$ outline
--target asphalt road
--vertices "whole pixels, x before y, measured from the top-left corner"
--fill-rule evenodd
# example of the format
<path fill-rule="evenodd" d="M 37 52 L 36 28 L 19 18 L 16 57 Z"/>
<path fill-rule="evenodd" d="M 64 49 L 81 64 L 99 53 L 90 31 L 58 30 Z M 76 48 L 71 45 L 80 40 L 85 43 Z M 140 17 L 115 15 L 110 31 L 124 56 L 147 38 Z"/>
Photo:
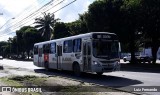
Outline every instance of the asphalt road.
<path fill-rule="evenodd" d="M 43 68 L 40 68 L 33 65 L 33 62 L 19 61 L 4 59 L 2 60 L 0 60 L 0 64 L 5 65 L 12 66 L 18 68 L 23 68 L 27 69 L 32 70 L 37 73 L 42 73 L 48 75 L 56 75 L 61 76 L 67 78 L 73 78 L 73 79 L 86 82 L 100 85 L 109 86 L 120 89 L 126 89 L 127 87 L 134 86 L 160 86 L 160 73 L 149 71 L 144 70 L 144 71 L 141 70 L 140 72 L 135 69 L 136 70 L 128 71 L 121 71 L 109 73 L 105 73 L 101 76 L 97 76 L 96 74 L 83 74 L 83 76 L 81 77 L 76 77 L 71 74 L 71 72 L 56 71 L 54 70 L 49 72 L 44 70 Z M 145 92 L 145 93 L 155 95 L 160 95 L 160 92 L 156 93 Z"/>

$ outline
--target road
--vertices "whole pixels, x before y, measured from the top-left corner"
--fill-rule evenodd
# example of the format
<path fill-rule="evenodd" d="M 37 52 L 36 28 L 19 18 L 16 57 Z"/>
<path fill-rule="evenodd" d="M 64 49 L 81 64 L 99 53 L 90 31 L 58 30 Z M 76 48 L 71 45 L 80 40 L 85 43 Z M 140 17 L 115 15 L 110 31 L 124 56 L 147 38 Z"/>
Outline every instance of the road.
<path fill-rule="evenodd" d="M 18 68 L 23 68 L 31 70 L 37 73 L 42 73 L 46 75 L 56 75 L 61 76 L 67 78 L 71 78 L 82 81 L 95 84 L 101 85 L 114 87 L 120 89 L 127 89 L 124 87 L 135 86 L 160 86 L 160 80 L 159 82 L 160 77 L 160 73 L 159 72 L 145 71 L 145 70 L 140 72 L 136 70 L 128 71 L 122 71 L 109 73 L 105 73 L 101 76 L 97 77 L 97 75 L 95 74 L 85 74 L 81 77 L 76 77 L 71 74 L 69 73 L 71 72 L 66 72 L 52 71 L 48 72 L 46 71 L 42 68 L 37 67 L 33 65 L 33 62 L 16 61 L 14 60 L 2 59 L 4 60 L 0 60 L 0 64 L 5 65 L 12 66 Z M 159 95 L 160 93 L 151 93 L 147 92 L 147 94 Z"/>

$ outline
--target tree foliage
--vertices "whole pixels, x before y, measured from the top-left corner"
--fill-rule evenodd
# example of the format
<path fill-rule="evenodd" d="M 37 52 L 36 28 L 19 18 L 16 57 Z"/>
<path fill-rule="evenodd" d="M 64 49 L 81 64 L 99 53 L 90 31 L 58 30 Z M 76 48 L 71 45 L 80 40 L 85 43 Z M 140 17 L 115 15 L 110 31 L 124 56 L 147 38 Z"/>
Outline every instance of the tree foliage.
<path fill-rule="evenodd" d="M 158 49 L 160 45 L 160 35 L 159 37 L 160 33 L 160 1 L 158 0 L 141 0 L 141 6 L 140 4 L 141 10 L 141 16 L 142 20 L 141 18 L 142 24 L 142 31 L 145 36 L 145 39 L 150 39 L 152 49 L 153 63 L 157 62 L 156 61 L 156 57 Z"/>
<path fill-rule="evenodd" d="M 17 39 L 17 47 L 18 51 L 17 52 L 19 56 L 19 52 L 20 53 L 24 54 L 24 51 L 25 53 L 26 51 L 29 58 L 29 53 L 33 48 L 34 43 L 36 43 L 42 41 L 43 40 L 40 36 L 42 35 L 33 27 L 29 26 L 25 26 L 23 27 L 19 30 L 16 32 L 17 36 L 16 39 L 17 37 L 16 41 Z"/>
<path fill-rule="evenodd" d="M 158 0 L 97 0 L 88 6 L 88 11 L 84 13 L 79 15 L 79 19 L 69 23 L 57 22 L 58 18 L 56 20 L 54 14 L 49 14 L 43 13 L 43 17 L 42 17 L 35 19 L 36 26 L 35 26 L 38 30 L 38 32 L 35 28 L 28 26 L 22 27 L 21 29 L 16 31 L 16 35 L 17 36 L 12 39 L 12 46 L 13 48 L 18 47 L 18 51 L 21 52 L 27 52 L 32 49 L 34 43 L 37 42 L 45 40 L 56 39 L 65 37 L 73 35 L 81 34 L 89 32 L 105 32 L 103 31 L 115 33 L 118 35 L 119 39 L 122 44 L 122 50 L 131 52 L 131 56 L 132 62 L 133 64 L 135 61 L 135 51 L 138 51 L 139 46 L 143 46 L 141 45 L 145 43 L 145 45 L 150 46 L 152 47 L 153 63 L 155 63 L 156 59 L 156 55 L 158 48 L 160 45 L 160 11 L 160 1 Z M 4 46 L 7 51 L 9 44 L 5 44 Z M 39 36 L 43 36 L 41 40 Z M 0 42 L 0 44 L 0 50 L 2 47 Z M 51 35 L 55 35 L 52 38 Z M 11 51 L 15 52 L 17 51 L 13 50 Z"/>
<path fill-rule="evenodd" d="M 55 25 L 54 30 L 54 39 L 62 38 L 65 37 L 70 36 L 69 29 L 65 23 L 61 22 L 57 22 Z"/>
<path fill-rule="evenodd" d="M 51 32 L 54 32 L 54 26 L 58 19 L 55 19 L 55 18 L 54 14 L 47 13 L 49 14 L 43 13 L 43 17 L 40 17 L 35 19 L 35 23 L 38 25 L 34 26 L 39 30 L 40 33 L 41 31 L 42 38 L 43 36 L 45 40 L 51 40 L 51 39 L 53 35 L 52 36 L 53 33 Z"/>

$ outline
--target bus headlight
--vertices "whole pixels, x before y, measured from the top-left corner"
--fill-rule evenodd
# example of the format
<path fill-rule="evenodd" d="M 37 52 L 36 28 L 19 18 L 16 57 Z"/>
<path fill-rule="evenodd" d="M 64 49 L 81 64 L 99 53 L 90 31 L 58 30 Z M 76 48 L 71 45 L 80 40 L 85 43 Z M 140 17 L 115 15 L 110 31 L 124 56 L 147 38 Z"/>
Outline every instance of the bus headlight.
<path fill-rule="evenodd" d="M 98 63 L 99 62 L 93 61 L 94 65 L 97 65 Z"/>
<path fill-rule="evenodd" d="M 100 63 L 99 63 L 95 61 L 93 61 L 93 64 L 99 66 L 101 66 Z"/>

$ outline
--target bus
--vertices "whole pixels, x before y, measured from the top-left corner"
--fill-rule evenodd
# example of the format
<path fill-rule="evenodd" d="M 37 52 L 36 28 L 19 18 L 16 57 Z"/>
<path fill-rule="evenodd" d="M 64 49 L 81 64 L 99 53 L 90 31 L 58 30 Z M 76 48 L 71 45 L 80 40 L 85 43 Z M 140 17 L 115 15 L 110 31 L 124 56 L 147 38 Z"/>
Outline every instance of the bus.
<path fill-rule="evenodd" d="M 113 33 L 105 32 L 92 32 L 90 33 L 82 34 L 74 36 L 58 39 L 43 42 L 37 43 L 34 44 L 34 56 L 33 61 L 34 65 L 35 65 L 39 67 L 43 67 L 47 70 L 51 69 L 66 70 L 73 71 L 75 75 L 80 75 L 82 71 L 83 72 L 98 73 L 96 74 L 101 75 L 105 72 L 119 71 L 120 67 L 120 43 L 119 43 L 117 35 Z"/>

